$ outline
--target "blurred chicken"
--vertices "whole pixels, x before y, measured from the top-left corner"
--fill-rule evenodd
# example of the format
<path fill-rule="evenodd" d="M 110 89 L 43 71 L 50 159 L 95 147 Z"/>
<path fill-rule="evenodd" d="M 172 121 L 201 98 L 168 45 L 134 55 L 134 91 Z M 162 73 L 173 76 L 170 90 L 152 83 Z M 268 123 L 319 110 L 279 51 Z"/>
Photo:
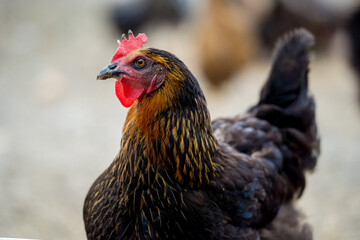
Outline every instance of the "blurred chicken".
<path fill-rule="evenodd" d="M 129 29 L 136 31 L 138 31 L 146 25 L 152 24 L 153 25 L 165 22 L 175 24 L 181 21 L 184 16 L 186 11 L 186 7 L 184 2 L 179 1 L 175 0 L 169 0 L 165 1 L 161 0 L 131 0 L 129 1 L 123 1 L 114 6 L 110 10 L 110 20 L 114 25 L 117 31 L 117 32 L 121 34 Z"/>
<path fill-rule="evenodd" d="M 266 49 L 271 49 L 279 36 L 292 29 L 302 27 L 306 28 L 313 33 L 317 41 L 317 48 L 322 50 L 328 47 L 338 25 L 337 15 L 329 8 L 320 3 L 316 0 L 305 0 L 301 1 L 293 0 L 275 0 L 275 4 L 273 8 L 262 21 L 259 27 L 259 33 L 261 42 Z"/>
<path fill-rule="evenodd" d="M 358 7 L 353 13 L 349 20 L 348 19 L 348 23 L 346 27 L 346 31 L 349 39 L 350 45 L 350 63 L 356 74 L 357 81 L 358 87 L 358 100 L 360 104 L 360 7 Z"/>
<path fill-rule="evenodd" d="M 253 26 L 252 17 L 242 0 L 210 0 L 204 14 L 203 14 L 198 27 L 201 30 L 197 36 L 199 46 L 198 50 L 200 66 L 205 76 L 213 85 L 217 86 L 227 80 L 253 58 L 256 50 L 256 39 L 253 30 Z"/>
<path fill-rule="evenodd" d="M 128 40 L 124 37 L 111 61 L 98 75 L 98 79 L 116 78 L 116 94 L 124 107 L 130 107 L 124 126 L 120 152 L 112 163 L 91 187 L 84 204 L 84 219 L 88 240 L 131 239 L 231 239 L 256 240 L 260 239 L 307 240 L 312 238 L 310 227 L 304 223 L 302 217 L 294 207 L 292 202 L 300 197 L 305 187 L 305 172 L 314 169 L 319 152 L 319 142 L 316 128 L 314 99 L 308 92 L 308 50 L 313 44 L 313 36 L 305 30 L 301 29 L 288 34 L 277 45 L 270 75 L 261 92 L 259 102 L 241 116 L 218 119 L 211 123 L 204 95 L 196 79 L 184 63 L 171 53 L 158 49 L 142 47 L 147 41 L 145 34 L 140 34 L 135 38 L 131 32 Z"/>

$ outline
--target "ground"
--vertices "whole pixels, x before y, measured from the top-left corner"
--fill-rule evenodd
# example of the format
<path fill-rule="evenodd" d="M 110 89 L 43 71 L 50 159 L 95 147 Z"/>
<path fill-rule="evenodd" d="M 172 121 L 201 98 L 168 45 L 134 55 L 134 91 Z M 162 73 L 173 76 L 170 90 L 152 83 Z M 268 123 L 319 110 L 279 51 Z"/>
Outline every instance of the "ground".
<path fill-rule="evenodd" d="M 114 94 L 114 81 L 95 81 L 96 76 L 100 69 L 108 64 L 116 48 L 116 35 L 111 29 L 105 18 L 106 5 L 94 0 L 87 3 L 80 2 L 3 0 L 0 4 L 0 54 L 0 237 L 9 237 L 47 239 L 86 239 L 82 218 L 82 205 L 87 192 L 95 178 L 107 167 L 118 152 L 122 127 L 127 110 L 121 106 Z M 305 213 L 313 228 L 315 239 L 358 239 L 360 232 L 360 174 L 360 106 L 356 104 L 356 86 L 354 76 L 341 49 L 346 45 L 341 38 L 335 50 L 324 54 L 315 54 L 311 65 L 310 88 L 317 101 L 317 118 L 322 144 L 322 152 L 316 169 L 307 179 L 307 187 L 298 205 Z M 164 26 L 148 29 L 149 45 L 171 51 L 184 61 L 198 78 L 207 98 L 212 118 L 240 113 L 256 101 L 262 84 L 266 78 L 270 65 L 270 59 L 255 60 L 220 89 L 213 89 L 204 79 L 198 67 L 192 38 L 194 29 L 191 24 L 185 23 L 178 26 Z"/>

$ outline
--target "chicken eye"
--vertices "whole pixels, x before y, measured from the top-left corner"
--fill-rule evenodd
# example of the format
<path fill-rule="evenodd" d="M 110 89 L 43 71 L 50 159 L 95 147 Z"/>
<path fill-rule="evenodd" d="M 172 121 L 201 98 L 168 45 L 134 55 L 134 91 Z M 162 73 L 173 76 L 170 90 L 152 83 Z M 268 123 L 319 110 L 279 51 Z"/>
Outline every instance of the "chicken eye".
<path fill-rule="evenodd" d="M 144 58 L 137 58 L 135 61 L 135 66 L 139 69 L 144 68 L 146 66 L 146 62 Z"/>

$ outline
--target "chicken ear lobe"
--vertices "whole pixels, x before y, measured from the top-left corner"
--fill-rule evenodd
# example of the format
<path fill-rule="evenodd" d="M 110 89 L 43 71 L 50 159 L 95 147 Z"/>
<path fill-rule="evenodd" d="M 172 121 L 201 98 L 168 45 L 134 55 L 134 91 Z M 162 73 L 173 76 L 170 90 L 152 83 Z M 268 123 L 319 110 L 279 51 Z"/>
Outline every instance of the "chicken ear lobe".
<path fill-rule="evenodd" d="M 155 75 L 152 79 L 152 80 L 148 89 L 147 88 L 147 93 L 150 93 L 154 91 L 160 87 L 163 83 L 165 79 L 165 76 L 163 75 L 157 76 L 159 75 Z"/>

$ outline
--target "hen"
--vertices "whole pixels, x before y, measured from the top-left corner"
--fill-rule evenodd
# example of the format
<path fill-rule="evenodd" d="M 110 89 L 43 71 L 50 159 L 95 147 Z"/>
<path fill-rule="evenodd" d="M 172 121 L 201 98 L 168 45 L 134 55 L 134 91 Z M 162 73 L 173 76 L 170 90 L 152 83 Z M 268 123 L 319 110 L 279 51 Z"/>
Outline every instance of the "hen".
<path fill-rule="evenodd" d="M 182 61 L 169 52 L 141 46 L 148 41 L 143 33 L 136 37 L 129 31 L 129 39 L 123 38 L 110 64 L 99 73 L 98 79 L 116 78 L 116 94 L 123 105 L 130 108 L 124 125 L 120 151 L 117 157 L 92 186 L 86 198 L 84 208 L 84 221 L 88 239 L 277 239 L 311 239 L 311 228 L 301 220 L 301 216 L 293 206 L 293 201 L 300 196 L 305 186 L 305 171 L 315 168 L 319 150 L 319 142 L 316 129 L 314 100 L 308 93 L 308 50 L 313 44 L 313 36 L 303 28 L 287 34 L 277 45 L 270 76 L 262 90 L 259 103 L 240 116 L 215 120 L 211 123 L 204 95 L 196 79 Z"/>
<path fill-rule="evenodd" d="M 349 55 L 349 62 L 355 74 L 356 78 L 357 86 L 358 90 L 357 95 L 358 93 L 358 101 L 360 105 L 360 6 L 355 9 L 355 10 L 351 15 L 346 24 L 346 28 L 345 28 L 349 41 L 349 47 L 350 51 Z"/>
<path fill-rule="evenodd" d="M 121 1 L 115 1 L 116 4 L 111 6 L 109 10 L 106 15 L 110 17 L 110 21 L 118 32 L 121 34 L 128 29 L 138 30 L 143 28 L 147 25 L 151 25 L 153 27 L 158 24 L 166 22 L 175 25 L 179 23 L 185 16 L 186 10 L 185 4 L 181 1 L 173 0 L 166 1 L 160 0 L 123 0 Z"/>
<path fill-rule="evenodd" d="M 235 73 L 243 68 L 255 56 L 256 48 L 255 34 L 252 30 L 254 27 L 251 18 L 254 14 L 248 10 L 242 1 L 222 0 L 209 0 L 205 13 L 200 19 L 197 28 L 203 30 L 195 34 L 198 45 L 198 57 L 200 61 L 200 67 L 206 79 L 210 82 L 212 86 L 217 87 L 229 80 Z M 226 38 L 226 44 L 223 43 Z"/>
<path fill-rule="evenodd" d="M 301 1 L 293 0 L 276 0 L 274 3 L 273 9 L 264 17 L 259 25 L 259 37 L 265 49 L 271 49 L 279 36 L 292 29 L 300 27 L 304 27 L 310 31 L 316 38 L 318 44 L 316 46 L 318 51 L 327 49 L 331 46 L 331 42 L 339 25 L 340 17 L 329 6 L 329 2 L 316 0 L 305 0 Z"/>

